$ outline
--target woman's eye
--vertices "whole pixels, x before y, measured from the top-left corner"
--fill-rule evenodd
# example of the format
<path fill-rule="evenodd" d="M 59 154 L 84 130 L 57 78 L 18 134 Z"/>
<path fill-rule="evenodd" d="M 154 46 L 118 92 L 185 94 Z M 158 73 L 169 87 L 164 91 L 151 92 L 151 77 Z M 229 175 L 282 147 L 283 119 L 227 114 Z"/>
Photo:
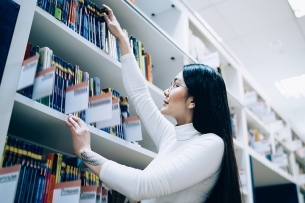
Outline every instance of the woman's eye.
<path fill-rule="evenodd" d="M 175 84 L 174 83 L 174 87 L 179 87 L 179 85 Z"/>

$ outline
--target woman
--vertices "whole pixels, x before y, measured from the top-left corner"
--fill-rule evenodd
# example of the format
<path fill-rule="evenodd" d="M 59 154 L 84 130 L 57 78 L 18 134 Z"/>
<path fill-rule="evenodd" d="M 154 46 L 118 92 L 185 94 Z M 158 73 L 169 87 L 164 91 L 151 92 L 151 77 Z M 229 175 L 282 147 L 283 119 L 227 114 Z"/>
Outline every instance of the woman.
<path fill-rule="evenodd" d="M 121 29 L 111 9 L 104 5 L 108 13 L 105 18 L 110 31 L 119 41 L 121 52 L 122 70 L 124 86 L 142 121 L 158 149 L 158 155 L 144 170 L 140 170 L 124 166 L 109 160 L 92 151 L 90 145 L 90 132 L 86 124 L 79 118 L 69 115 L 66 123 L 72 134 L 74 152 L 94 173 L 99 175 L 100 179 L 115 190 L 134 200 L 141 200 L 145 203 L 166 202 L 185 203 L 192 202 L 224 202 L 241 203 L 238 171 L 234 151 L 225 85 L 221 77 L 211 68 L 205 65 L 193 64 L 185 66 L 171 83 L 169 89 L 164 91 L 165 97 L 163 107 L 160 113 L 152 100 L 144 78 L 140 72 L 138 66 L 127 39 Z M 177 120 L 177 126 L 172 125 L 163 115 L 171 116 Z"/>

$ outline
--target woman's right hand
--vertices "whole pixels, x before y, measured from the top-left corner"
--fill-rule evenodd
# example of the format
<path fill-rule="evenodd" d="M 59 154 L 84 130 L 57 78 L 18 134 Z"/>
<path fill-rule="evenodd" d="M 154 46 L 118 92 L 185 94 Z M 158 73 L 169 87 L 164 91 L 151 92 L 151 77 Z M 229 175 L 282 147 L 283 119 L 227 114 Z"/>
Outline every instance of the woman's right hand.
<path fill-rule="evenodd" d="M 126 37 L 121 28 L 119 23 L 114 15 L 112 10 L 107 6 L 103 4 L 103 6 L 106 10 L 108 14 L 108 16 L 106 13 L 104 14 L 105 20 L 107 24 L 109 30 L 119 41 L 125 38 Z"/>

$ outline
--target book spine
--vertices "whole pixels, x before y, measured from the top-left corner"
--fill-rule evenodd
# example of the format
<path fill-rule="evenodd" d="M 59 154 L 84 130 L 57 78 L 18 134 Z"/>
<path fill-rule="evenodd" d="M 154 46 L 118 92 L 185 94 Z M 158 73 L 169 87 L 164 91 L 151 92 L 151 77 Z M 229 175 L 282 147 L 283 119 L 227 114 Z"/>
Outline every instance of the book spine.
<path fill-rule="evenodd" d="M 100 78 L 96 77 L 93 78 L 94 84 L 94 94 L 95 96 L 99 95 L 101 90 L 100 87 Z"/>
<path fill-rule="evenodd" d="M 79 0 L 76 0 L 75 13 L 75 32 L 78 33 L 79 33 Z"/>
<path fill-rule="evenodd" d="M 58 97 L 58 86 L 59 74 L 58 61 L 58 57 L 57 57 L 53 60 L 55 60 L 55 78 L 54 87 L 53 102 L 53 109 L 58 110 L 58 105 L 57 101 Z"/>
<path fill-rule="evenodd" d="M 63 4 L 63 0 L 54 0 L 57 1 L 55 8 L 54 15 L 55 18 L 59 20 L 63 19 L 62 18 Z"/>
<path fill-rule="evenodd" d="M 53 197 L 54 188 L 55 184 L 56 176 L 52 174 L 50 175 L 49 186 L 46 199 L 46 203 L 52 203 Z"/>
<path fill-rule="evenodd" d="M 50 181 L 51 169 L 52 162 L 49 159 L 46 171 L 45 185 L 42 198 L 42 203 L 46 203 L 47 197 L 48 192 L 49 188 Z"/>

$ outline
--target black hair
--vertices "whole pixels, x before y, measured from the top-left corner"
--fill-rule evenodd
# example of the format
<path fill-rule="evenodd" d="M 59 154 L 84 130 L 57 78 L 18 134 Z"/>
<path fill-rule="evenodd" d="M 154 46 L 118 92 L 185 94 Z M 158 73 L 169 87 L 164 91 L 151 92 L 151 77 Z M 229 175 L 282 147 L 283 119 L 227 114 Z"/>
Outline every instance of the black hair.
<path fill-rule="evenodd" d="M 188 90 L 188 96 L 193 96 L 195 105 L 192 121 L 194 128 L 202 134 L 213 133 L 219 136 L 224 141 L 224 152 L 222 162 L 222 169 L 218 179 L 210 196 L 206 201 L 206 203 L 241 203 L 242 201 L 240 189 L 240 183 L 237 164 L 235 156 L 230 118 L 230 114 L 227 97 L 226 87 L 223 78 L 214 69 L 206 65 L 200 64 L 191 64 L 183 67 L 183 77 Z"/>

